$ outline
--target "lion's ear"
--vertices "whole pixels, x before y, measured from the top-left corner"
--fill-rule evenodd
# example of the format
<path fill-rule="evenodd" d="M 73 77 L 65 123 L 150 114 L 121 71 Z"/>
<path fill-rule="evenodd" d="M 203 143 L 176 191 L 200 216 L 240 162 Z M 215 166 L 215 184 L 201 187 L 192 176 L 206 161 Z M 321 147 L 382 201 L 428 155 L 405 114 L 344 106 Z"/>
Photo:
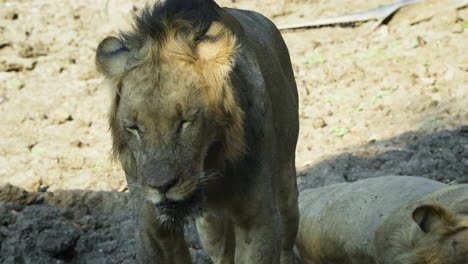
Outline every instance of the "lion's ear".
<path fill-rule="evenodd" d="M 412 216 L 413 219 L 423 232 L 428 233 L 433 232 L 438 230 L 443 231 L 451 227 L 456 225 L 456 220 L 452 212 L 451 213 L 448 209 L 441 205 L 436 203 L 422 205 L 418 207 L 413 211 Z"/>
<path fill-rule="evenodd" d="M 115 77 L 120 75 L 124 72 L 127 61 L 130 54 L 130 50 L 126 47 L 122 41 L 115 37 L 107 37 L 100 43 L 97 49 L 95 58 L 96 66 L 97 70 L 101 73 L 108 77 Z"/>

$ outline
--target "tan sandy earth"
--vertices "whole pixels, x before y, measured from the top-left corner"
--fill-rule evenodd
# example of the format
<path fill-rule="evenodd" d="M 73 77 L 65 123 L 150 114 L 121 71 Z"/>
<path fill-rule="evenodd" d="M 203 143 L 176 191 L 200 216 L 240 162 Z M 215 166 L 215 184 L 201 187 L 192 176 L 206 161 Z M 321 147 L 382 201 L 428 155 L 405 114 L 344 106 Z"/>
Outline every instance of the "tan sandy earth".
<path fill-rule="evenodd" d="M 445 0 L 431 1 L 401 9 L 387 25 L 377 26 L 381 21 L 371 21 L 355 27 L 332 27 L 284 32 L 283 35 L 289 47 L 300 95 L 301 130 L 297 150 L 297 167 L 314 164 L 332 155 L 350 150 L 365 157 L 383 150 L 361 147 L 370 142 L 384 140 L 407 131 L 425 131 L 443 128 L 453 128 L 468 123 L 468 8 L 455 9 L 450 7 L 455 1 Z M 99 41 L 129 23 L 132 15 L 144 6 L 144 1 L 103 0 L 59 1 L 29 0 L 20 1 L 0 0 L 0 185 L 8 182 L 32 191 L 42 185 L 49 185 L 51 189 L 74 188 L 100 190 L 122 190 L 125 186 L 124 176 L 119 164 L 110 160 L 111 141 L 106 118 L 109 102 L 108 89 L 102 84 L 103 78 L 94 70 L 94 52 Z M 218 1 L 219 5 L 256 10 L 271 18 L 278 26 L 355 12 L 393 2 L 393 0 L 355 1 L 337 0 L 287 1 L 283 7 L 280 0 L 234 1 Z"/>

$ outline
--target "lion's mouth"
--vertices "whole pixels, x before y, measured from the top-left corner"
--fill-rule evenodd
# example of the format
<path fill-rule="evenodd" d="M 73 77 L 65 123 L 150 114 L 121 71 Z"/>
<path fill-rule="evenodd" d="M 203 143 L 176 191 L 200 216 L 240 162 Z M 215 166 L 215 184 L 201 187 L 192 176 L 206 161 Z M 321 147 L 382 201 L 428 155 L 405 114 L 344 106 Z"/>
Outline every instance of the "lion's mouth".
<path fill-rule="evenodd" d="M 202 211 L 201 202 L 202 195 L 200 190 L 196 190 L 190 197 L 180 201 L 168 200 L 163 201 L 156 204 L 155 205 L 159 213 L 159 217 L 163 224 L 170 225 L 171 228 L 186 225 L 187 221 L 195 218 L 201 215 Z"/>

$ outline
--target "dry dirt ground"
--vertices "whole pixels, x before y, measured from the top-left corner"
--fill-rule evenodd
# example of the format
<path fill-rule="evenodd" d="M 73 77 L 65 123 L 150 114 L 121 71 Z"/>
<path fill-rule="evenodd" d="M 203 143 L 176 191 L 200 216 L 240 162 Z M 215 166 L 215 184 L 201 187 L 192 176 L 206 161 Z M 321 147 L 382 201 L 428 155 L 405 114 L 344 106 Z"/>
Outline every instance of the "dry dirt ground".
<path fill-rule="evenodd" d="M 133 263 L 133 241 L 130 234 L 133 224 L 128 210 L 126 194 L 99 191 L 119 191 L 125 188 L 123 173 L 118 163 L 112 163 L 109 157 L 111 145 L 106 116 L 109 103 L 108 91 L 94 68 L 94 52 L 99 41 L 129 24 L 131 16 L 144 6 L 144 1 L 103 0 L 91 1 L 0 0 L 0 127 L 2 136 L 0 142 L 0 185 L 10 183 L 31 192 L 5 185 L 0 191 L 0 209 L 0 263 L 61 263 Z M 349 181 L 391 173 L 423 176 L 451 183 L 468 182 L 468 128 L 462 126 L 468 124 L 468 8 L 451 9 L 452 0 L 429 0 L 400 10 L 387 25 L 377 26 L 382 21 L 371 21 L 355 27 L 333 27 L 283 32 L 284 37 L 289 47 L 300 95 L 301 132 L 297 150 L 300 188 L 316 187 L 342 181 Z M 264 14 L 280 25 L 345 14 L 390 3 L 395 0 L 353 1 L 336 0 L 286 1 L 285 7 L 273 0 L 218 1 L 221 5 L 255 10 Z M 192 251 L 199 259 L 196 263 L 208 263 L 196 237 L 190 231 Z M 88 189 L 84 191 L 33 192 L 42 186 L 50 186 L 49 191 L 61 189 Z"/>
<path fill-rule="evenodd" d="M 300 95 L 301 132 L 297 150 L 297 166 L 312 165 L 326 158 L 344 151 L 358 151 L 363 144 L 386 139 L 408 131 L 420 131 L 455 127 L 468 123 L 468 85 L 468 8 L 460 9 L 447 8 L 453 0 L 438 0 L 403 10 L 395 15 L 388 25 L 375 28 L 377 21 L 366 23 L 358 27 L 329 27 L 283 33 L 291 53 Z M 132 14 L 144 7 L 144 1 L 103 0 L 63 1 L 24 0 L 20 1 L 0 0 L 0 125 L 2 137 L 0 141 L 0 184 L 10 183 L 33 191 L 42 185 L 49 185 L 51 190 L 66 189 L 118 190 L 126 186 L 120 165 L 109 160 L 111 146 L 106 117 L 109 103 L 108 91 L 94 68 L 94 50 L 101 39 L 128 25 Z M 279 25 L 344 14 L 370 8 L 389 3 L 394 0 L 356 1 L 329 0 L 325 1 L 287 1 L 284 9 L 272 0 L 252 1 L 238 0 L 233 3 L 219 0 L 220 5 L 252 9 L 264 13 Z M 425 19 L 425 14 L 437 12 L 432 19 Z M 367 156 L 374 153 L 360 153 Z"/>

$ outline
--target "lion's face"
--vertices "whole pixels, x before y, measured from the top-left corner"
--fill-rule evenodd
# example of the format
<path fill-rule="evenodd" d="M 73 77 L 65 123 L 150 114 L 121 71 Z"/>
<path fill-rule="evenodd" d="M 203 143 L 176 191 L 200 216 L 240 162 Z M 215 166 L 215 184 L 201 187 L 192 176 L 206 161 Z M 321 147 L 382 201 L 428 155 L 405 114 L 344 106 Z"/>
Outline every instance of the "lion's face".
<path fill-rule="evenodd" d="M 418 243 L 416 253 L 412 256 L 416 259 L 407 263 L 420 263 L 420 259 L 425 261 L 421 263 L 435 264 L 449 264 L 468 263 L 468 217 L 460 215 L 439 204 L 433 203 L 434 204 L 423 205 L 415 209 L 413 213 L 413 218 L 423 232 L 423 239 Z"/>
<path fill-rule="evenodd" d="M 236 161 L 244 150 L 243 112 L 238 105 L 230 83 L 230 73 L 234 64 L 233 55 L 236 49 L 236 39 L 222 24 L 214 22 L 203 37 L 196 38 L 191 30 L 175 30 L 171 27 L 166 28 L 165 33 L 158 39 L 150 39 L 143 35 L 124 38 L 108 37 L 101 42 L 96 53 L 96 68 L 107 77 L 113 88 L 113 100 L 109 119 L 113 140 L 114 155 L 119 158 L 127 175 L 130 192 L 154 204 L 159 210 L 161 216 L 173 222 L 182 221 L 184 217 L 198 211 L 201 185 L 211 176 L 205 172 L 204 163 L 210 148 L 216 149 L 221 161 Z"/>
<path fill-rule="evenodd" d="M 118 131 L 127 148 L 125 160 L 129 158 L 133 160 L 136 171 L 136 184 L 143 197 L 160 208 L 161 212 L 183 207 L 184 202 L 191 200 L 203 181 L 209 176 L 205 174 L 203 164 L 210 147 L 216 139 L 216 126 L 215 117 L 206 105 L 201 95 L 201 91 L 195 75 L 188 72 L 179 72 L 169 64 L 160 64 L 158 77 L 144 72 L 150 69 L 143 67 L 135 69 L 122 78 L 119 106 L 115 117 L 118 123 Z M 139 76 L 152 76 L 143 79 Z"/>

